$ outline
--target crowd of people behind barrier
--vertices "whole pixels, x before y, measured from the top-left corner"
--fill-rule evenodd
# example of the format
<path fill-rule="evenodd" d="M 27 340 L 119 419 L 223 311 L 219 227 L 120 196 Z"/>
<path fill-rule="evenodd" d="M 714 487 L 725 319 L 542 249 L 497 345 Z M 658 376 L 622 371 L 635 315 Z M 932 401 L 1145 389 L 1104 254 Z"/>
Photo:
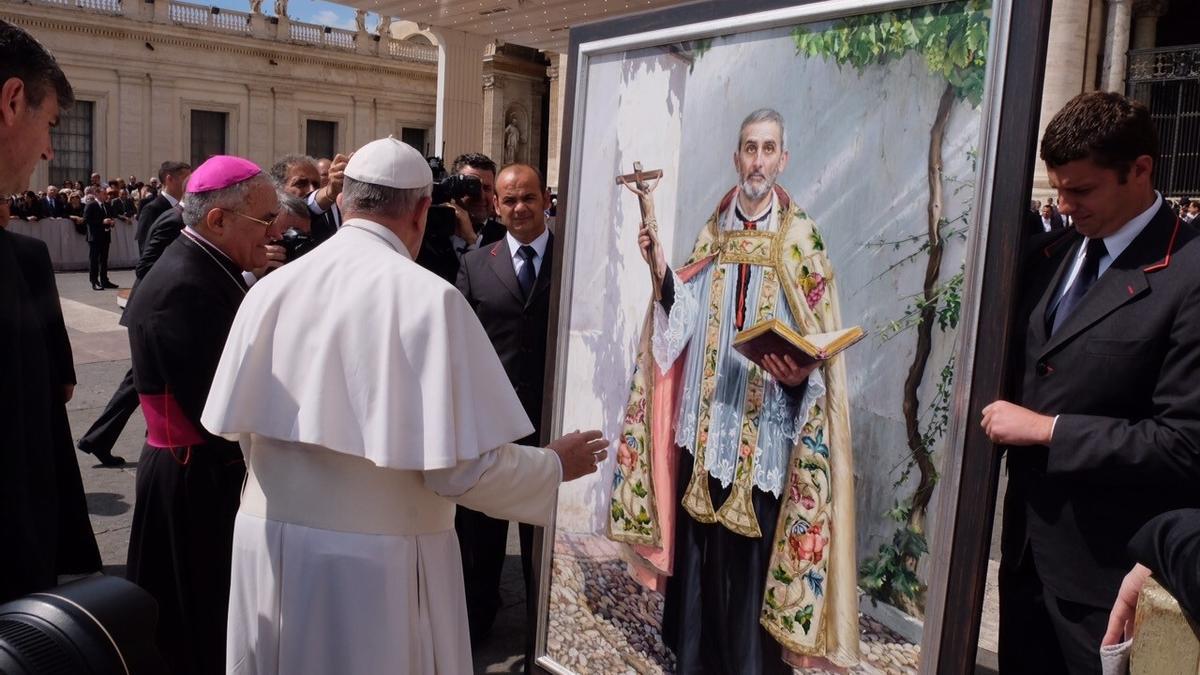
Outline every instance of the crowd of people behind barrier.
<path fill-rule="evenodd" d="M 10 218 L 33 222 L 48 218 L 68 218 L 75 223 L 79 232 L 84 235 L 84 211 L 87 204 L 98 199 L 98 195 L 103 192 L 119 220 L 131 223 L 135 221 L 140 210 L 158 195 L 160 187 L 158 178 L 152 178 L 148 183 L 140 181 L 135 177 L 110 179 L 106 182 L 101 182 L 100 174 L 92 174 L 88 183 L 66 179 L 59 185 L 48 185 L 45 190 L 37 191 L 29 190 L 22 193 L 11 195 L 6 199 Z"/>

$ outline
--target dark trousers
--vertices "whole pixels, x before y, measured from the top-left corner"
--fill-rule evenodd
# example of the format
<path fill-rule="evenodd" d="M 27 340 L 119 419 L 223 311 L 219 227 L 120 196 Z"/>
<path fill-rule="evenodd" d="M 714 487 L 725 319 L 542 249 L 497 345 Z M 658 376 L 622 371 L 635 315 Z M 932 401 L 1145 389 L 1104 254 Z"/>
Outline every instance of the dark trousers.
<path fill-rule="evenodd" d="M 783 662 L 781 646 L 762 628 L 759 620 L 781 498 L 753 489 L 752 500 L 763 537 L 752 539 L 736 534 L 719 523 L 707 524 L 696 521 L 681 507 L 676 516 L 674 573 L 668 580 L 664 603 L 663 640 L 676 654 L 678 673 L 728 674 L 733 675 L 768 673 L 790 674 L 793 670 Z M 693 472 L 693 455 L 681 449 L 676 499 L 681 501 Z M 719 509 L 731 491 L 710 476 L 709 485 L 714 507 Z"/>
<path fill-rule="evenodd" d="M 1111 607 L 1093 607 L 1058 597 L 1045 587 L 1036 568 L 1031 551 L 1026 550 L 1020 563 L 1008 566 L 1002 564 L 999 579 L 999 596 L 1000 606 L 998 651 L 1000 673 L 1028 675 L 1069 673 L 1073 675 L 1100 673 L 1099 649 L 1105 631 Z"/>
<path fill-rule="evenodd" d="M 471 641 L 477 645 L 489 635 L 500 606 L 499 589 L 507 542 L 509 522 L 493 518 L 482 513 L 460 506 L 456 510 L 455 527 L 460 544 Z M 533 526 L 522 523 L 519 530 L 523 574 L 525 582 L 527 611 L 533 605 L 532 570 Z M 528 625 L 527 634 L 531 633 L 533 626 Z"/>
<path fill-rule="evenodd" d="M 130 417 L 139 407 L 139 400 L 133 381 L 132 369 L 129 369 L 99 417 L 79 440 L 78 446 L 81 451 L 94 454 L 110 453 Z"/>
<path fill-rule="evenodd" d="M 106 240 L 88 241 L 89 251 L 89 276 L 90 280 L 93 285 L 108 281 L 107 270 L 108 272 L 108 260 L 110 241 Z"/>

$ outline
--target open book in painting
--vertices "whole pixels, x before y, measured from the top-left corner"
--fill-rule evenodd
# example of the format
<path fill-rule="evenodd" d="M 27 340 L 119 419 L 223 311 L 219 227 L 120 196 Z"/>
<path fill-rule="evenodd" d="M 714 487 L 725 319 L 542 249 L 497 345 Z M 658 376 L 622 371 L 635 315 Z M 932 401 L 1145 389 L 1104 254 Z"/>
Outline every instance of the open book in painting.
<path fill-rule="evenodd" d="M 812 334 L 802 336 L 790 327 L 775 319 L 768 319 L 734 335 L 733 348 L 761 367 L 762 358 L 767 354 L 788 355 L 800 366 L 816 361 L 828 360 L 865 337 L 864 331 L 858 325 L 831 332 Z"/>

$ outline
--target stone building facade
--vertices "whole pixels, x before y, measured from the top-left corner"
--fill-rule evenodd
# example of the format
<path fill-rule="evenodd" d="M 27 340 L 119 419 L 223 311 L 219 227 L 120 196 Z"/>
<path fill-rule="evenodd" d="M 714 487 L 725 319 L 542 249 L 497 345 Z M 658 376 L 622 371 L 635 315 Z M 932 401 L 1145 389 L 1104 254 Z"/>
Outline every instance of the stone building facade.
<path fill-rule="evenodd" d="M 432 154 L 436 112 L 437 48 L 426 41 L 395 40 L 385 24 L 383 37 L 367 31 L 360 20 L 357 32 L 289 21 L 282 1 L 283 15 L 265 16 L 258 0 L 245 13 L 168 0 L 32 0 L 0 5 L 0 18 L 26 28 L 55 54 L 74 87 L 80 104 L 66 114 L 55 135 L 56 160 L 41 163 L 30 182 L 38 188 L 65 178 L 85 181 L 93 169 L 104 177 L 128 176 L 149 177 L 162 160 L 179 159 L 195 163 L 214 153 L 240 154 L 266 167 L 282 154 L 299 152 L 321 155 L 351 150 L 375 138 L 393 134 Z"/>
<path fill-rule="evenodd" d="M 492 42 L 486 47 L 483 63 L 483 151 L 499 163 L 523 162 L 546 169 L 546 143 L 547 69 L 548 63 L 540 52 L 529 48 Z"/>
<path fill-rule="evenodd" d="M 1099 90 L 1124 92 L 1149 103 L 1158 123 L 1164 153 L 1159 168 L 1170 172 L 1181 161 L 1200 177 L 1200 110 L 1200 4 L 1192 0 L 1055 0 L 1052 8 L 1038 137 L 1056 112 L 1078 93 Z M 1052 195 L 1043 164 L 1039 161 L 1035 167 L 1034 198 L 1042 199 Z M 1159 186 L 1176 197 L 1192 181 L 1172 182 L 1172 189 Z M 1168 89 L 1143 87 L 1139 83 L 1152 83 L 1174 82 Z M 1190 144 L 1186 141 L 1190 127 L 1193 137 Z"/>

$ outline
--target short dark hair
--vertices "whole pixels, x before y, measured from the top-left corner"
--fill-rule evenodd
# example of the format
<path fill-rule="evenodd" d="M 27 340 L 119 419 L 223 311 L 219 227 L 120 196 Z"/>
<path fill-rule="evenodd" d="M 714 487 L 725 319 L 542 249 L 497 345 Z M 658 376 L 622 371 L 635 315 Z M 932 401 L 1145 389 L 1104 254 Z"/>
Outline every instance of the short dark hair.
<path fill-rule="evenodd" d="M 1148 109 L 1143 103 L 1112 92 L 1091 92 L 1076 96 L 1053 117 L 1046 129 L 1041 144 L 1040 155 L 1049 167 L 1058 167 L 1077 160 L 1088 159 L 1103 168 L 1116 170 L 1121 183 L 1125 180 L 1131 166 L 1139 156 L 1149 155 L 1156 165 L 1158 158 L 1158 138 Z"/>
<path fill-rule="evenodd" d="M 460 173 L 463 168 L 468 166 L 480 171 L 491 171 L 494 175 L 498 173 L 496 163 L 489 157 L 481 153 L 467 153 L 459 156 L 454 160 L 451 169 L 451 174 L 456 175 Z"/>
<path fill-rule="evenodd" d="M 530 164 L 520 163 L 513 163 L 504 166 L 497 174 L 497 179 L 500 174 L 507 170 L 515 168 L 523 168 L 532 172 L 536 177 L 538 181 L 539 191 L 543 193 L 547 190 L 546 182 L 540 170 Z"/>
<path fill-rule="evenodd" d="M 53 88 L 60 109 L 70 108 L 75 100 L 73 89 L 55 58 L 36 40 L 24 30 L 0 19 L 0 85 L 14 77 L 21 80 L 27 92 L 26 98 L 31 107 L 39 108 L 47 92 Z"/>
<path fill-rule="evenodd" d="M 167 175 L 177 176 L 184 171 L 190 172 L 192 168 L 189 163 L 177 161 L 165 161 L 160 165 L 157 176 L 160 183 L 165 183 Z"/>
<path fill-rule="evenodd" d="M 268 172 L 270 176 L 277 186 L 283 186 L 287 178 L 287 174 L 292 166 L 304 163 L 309 163 L 316 167 L 316 160 L 312 157 L 308 155 L 294 153 L 282 156 L 273 164 Z"/>

